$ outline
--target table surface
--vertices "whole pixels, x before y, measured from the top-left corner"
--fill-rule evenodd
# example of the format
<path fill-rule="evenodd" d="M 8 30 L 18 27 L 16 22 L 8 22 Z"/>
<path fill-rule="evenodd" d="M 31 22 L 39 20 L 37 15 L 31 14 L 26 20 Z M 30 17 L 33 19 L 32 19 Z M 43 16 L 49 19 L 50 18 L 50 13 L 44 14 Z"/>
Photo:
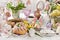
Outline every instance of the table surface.
<path fill-rule="evenodd" d="M 16 36 L 4 37 L 0 37 L 0 40 L 60 40 L 60 35 L 56 35 L 51 37 L 41 37 L 36 35 L 32 37 L 30 37 L 26 35 L 19 35 L 21 36 Z"/>

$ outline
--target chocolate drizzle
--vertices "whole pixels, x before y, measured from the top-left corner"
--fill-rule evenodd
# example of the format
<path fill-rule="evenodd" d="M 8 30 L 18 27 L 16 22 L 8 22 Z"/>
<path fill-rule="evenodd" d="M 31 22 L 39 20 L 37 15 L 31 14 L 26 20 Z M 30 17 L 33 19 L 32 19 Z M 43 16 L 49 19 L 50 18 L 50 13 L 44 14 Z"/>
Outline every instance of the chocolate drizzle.
<path fill-rule="evenodd" d="M 37 9 L 34 14 L 34 15 L 38 20 L 40 18 L 41 14 L 40 15 L 40 11 L 41 10 Z"/>

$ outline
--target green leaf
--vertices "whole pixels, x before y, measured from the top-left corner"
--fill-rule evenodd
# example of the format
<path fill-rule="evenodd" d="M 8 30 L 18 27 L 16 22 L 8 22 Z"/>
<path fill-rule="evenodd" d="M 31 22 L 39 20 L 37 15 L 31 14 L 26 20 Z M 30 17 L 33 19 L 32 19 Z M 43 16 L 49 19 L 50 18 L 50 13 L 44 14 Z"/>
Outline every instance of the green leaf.
<path fill-rule="evenodd" d="M 7 8 L 11 8 L 12 7 L 12 3 L 11 2 L 7 4 Z"/>
<path fill-rule="evenodd" d="M 17 26 L 18 27 L 22 26 L 18 23 Z"/>
<path fill-rule="evenodd" d="M 56 10 L 57 6 L 56 4 L 52 3 L 51 4 L 51 11 Z"/>
<path fill-rule="evenodd" d="M 16 7 L 12 6 L 12 3 L 8 3 L 7 6 L 7 8 L 11 9 L 13 13 L 17 13 L 18 11 L 24 9 L 22 8 L 26 8 L 25 7 L 24 3 L 21 2 L 20 1 Z"/>

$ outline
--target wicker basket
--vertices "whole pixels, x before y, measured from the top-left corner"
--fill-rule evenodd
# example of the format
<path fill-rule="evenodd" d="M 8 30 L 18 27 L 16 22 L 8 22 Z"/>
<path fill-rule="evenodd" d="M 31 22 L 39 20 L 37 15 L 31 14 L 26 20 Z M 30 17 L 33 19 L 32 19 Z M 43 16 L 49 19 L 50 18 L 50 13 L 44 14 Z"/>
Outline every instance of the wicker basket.
<path fill-rule="evenodd" d="M 14 27 L 14 25 L 18 22 L 23 22 L 23 19 L 15 18 L 17 19 L 12 19 L 7 21 L 7 23 L 13 27 Z"/>

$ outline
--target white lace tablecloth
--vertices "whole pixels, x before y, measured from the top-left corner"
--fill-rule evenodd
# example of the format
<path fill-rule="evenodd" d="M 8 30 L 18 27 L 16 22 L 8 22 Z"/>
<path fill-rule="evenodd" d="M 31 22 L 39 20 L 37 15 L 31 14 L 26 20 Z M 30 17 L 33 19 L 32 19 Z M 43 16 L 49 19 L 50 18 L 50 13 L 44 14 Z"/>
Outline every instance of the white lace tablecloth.
<path fill-rule="evenodd" d="M 60 40 L 60 36 L 58 35 L 56 35 L 52 37 L 44 37 L 36 36 L 32 37 L 26 36 L 21 36 L 11 37 L 13 36 L 9 37 L 0 37 L 0 40 Z"/>

